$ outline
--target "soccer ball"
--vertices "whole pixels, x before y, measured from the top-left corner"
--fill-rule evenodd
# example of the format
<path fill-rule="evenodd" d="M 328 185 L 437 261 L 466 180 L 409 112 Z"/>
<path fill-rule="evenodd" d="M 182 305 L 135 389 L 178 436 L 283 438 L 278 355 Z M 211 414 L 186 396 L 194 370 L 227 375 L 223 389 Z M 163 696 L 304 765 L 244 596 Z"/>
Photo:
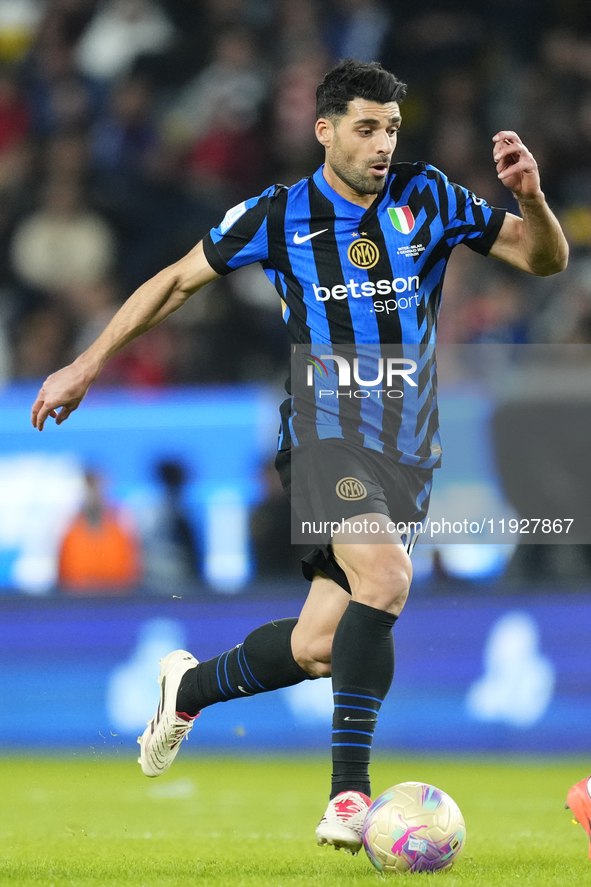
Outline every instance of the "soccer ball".
<path fill-rule="evenodd" d="M 372 804 L 367 813 L 363 829 L 363 841 L 366 852 L 373 865 L 381 872 L 394 874 L 408 872 L 438 871 L 451 867 L 464 848 L 466 833 L 464 821 L 459 807 L 446 793 L 430 785 L 416 782 L 409 782 L 396 785 L 383 792 Z"/>

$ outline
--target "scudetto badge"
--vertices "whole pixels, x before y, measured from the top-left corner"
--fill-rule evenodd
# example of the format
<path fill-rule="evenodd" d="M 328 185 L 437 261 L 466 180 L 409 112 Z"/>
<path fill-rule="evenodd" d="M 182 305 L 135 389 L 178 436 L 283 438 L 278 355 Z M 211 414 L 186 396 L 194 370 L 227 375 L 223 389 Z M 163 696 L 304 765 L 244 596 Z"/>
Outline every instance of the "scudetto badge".
<path fill-rule="evenodd" d="M 336 488 L 336 492 L 339 497 L 344 500 L 357 500 L 365 498 L 367 495 L 367 491 L 363 483 L 354 477 L 345 477 L 338 481 Z"/>
<path fill-rule="evenodd" d="M 347 254 L 350 261 L 355 267 L 365 269 L 371 268 L 375 266 L 379 259 L 379 250 L 375 243 L 366 238 L 360 238 L 352 242 L 348 250 Z"/>

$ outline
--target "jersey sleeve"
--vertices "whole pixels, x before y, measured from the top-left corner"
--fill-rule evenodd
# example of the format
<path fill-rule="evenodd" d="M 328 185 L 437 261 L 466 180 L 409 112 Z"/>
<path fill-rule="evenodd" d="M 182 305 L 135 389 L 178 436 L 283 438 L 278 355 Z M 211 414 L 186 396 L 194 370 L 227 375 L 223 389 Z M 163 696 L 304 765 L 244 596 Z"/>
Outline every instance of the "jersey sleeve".
<path fill-rule="evenodd" d="M 228 210 L 220 225 L 210 230 L 203 239 L 203 246 L 206 259 L 212 268 L 220 275 L 224 275 L 242 266 L 268 260 L 268 223 L 269 202 L 274 191 L 273 186 L 258 197 L 249 199 Z"/>
<path fill-rule="evenodd" d="M 450 247 L 463 243 L 474 251 L 486 256 L 490 251 L 499 233 L 504 221 L 506 210 L 490 206 L 483 198 L 479 198 L 472 191 L 451 182 L 440 172 L 441 179 L 438 186 L 441 214 L 443 219 L 446 239 Z"/>

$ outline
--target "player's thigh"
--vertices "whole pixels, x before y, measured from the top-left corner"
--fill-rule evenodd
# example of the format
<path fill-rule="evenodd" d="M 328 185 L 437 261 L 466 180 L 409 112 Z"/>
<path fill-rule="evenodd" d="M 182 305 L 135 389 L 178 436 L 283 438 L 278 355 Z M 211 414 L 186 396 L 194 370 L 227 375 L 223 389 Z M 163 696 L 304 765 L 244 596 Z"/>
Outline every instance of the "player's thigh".
<path fill-rule="evenodd" d="M 406 601 L 412 577 L 412 563 L 401 537 L 392 527 L 389 517 L 380 513 L 360 514 L 346 524 L 343 530 L 333 535 L 332 548 L 335 559 L 346 575 L 350 585 L 353 599 L 374 607 L 388 611 L 396 615 L 400 613 Z M 368 529 L 355 532 L 356 527 Z"/>
<path fill-rule="evenodd" d="M 337 626 L 352 597 L 334 581 L 321 573 L 316 573 L 307 598 L 292 634 L 292 652 L 299 665 L 315 676 L 329 676 L 333 636 Z"/>

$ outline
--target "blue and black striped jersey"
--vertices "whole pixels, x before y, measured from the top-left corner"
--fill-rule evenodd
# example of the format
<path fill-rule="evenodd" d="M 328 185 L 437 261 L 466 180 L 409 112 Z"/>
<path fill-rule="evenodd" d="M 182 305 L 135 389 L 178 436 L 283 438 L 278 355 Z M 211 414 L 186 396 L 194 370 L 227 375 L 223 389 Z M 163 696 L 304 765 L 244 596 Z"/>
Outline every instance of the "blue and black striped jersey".
<path fill-rule="evenodd" d="M 405 386 L 403 399 L 385 404 L 347 403 L 336 399 L 317 402 L 313 411 L 298 408 L 297 393 L 282 405 L 281 447 L 327 437 L 345 438 L 413 466 L 436 467 L 440 460 L 434 352 L 436 325 L 446 267 L 452 248 L 461 243 L 486 256 L 501 229 L 506 211 L 492 208 L 465 188 L 451 182 L 433 166 L 421 162 L 392 164 L 383 192 L 367 210 L 336 193 L 324 179 L 323 168 L 289 188 L 278 185 L 228 211 L 220 226 L 211 230 L 203 240 L 205 255 L 213 270 L 222 275 L 246 264 L 259 262 L 281 297 L 284 319 L 293 344 L 308 345 L 313 354 L 327 353 L 326 348 L 342 345 L 368 346 L 397 345 L 420 350 L 425 356 L 418 387 Z"/>

